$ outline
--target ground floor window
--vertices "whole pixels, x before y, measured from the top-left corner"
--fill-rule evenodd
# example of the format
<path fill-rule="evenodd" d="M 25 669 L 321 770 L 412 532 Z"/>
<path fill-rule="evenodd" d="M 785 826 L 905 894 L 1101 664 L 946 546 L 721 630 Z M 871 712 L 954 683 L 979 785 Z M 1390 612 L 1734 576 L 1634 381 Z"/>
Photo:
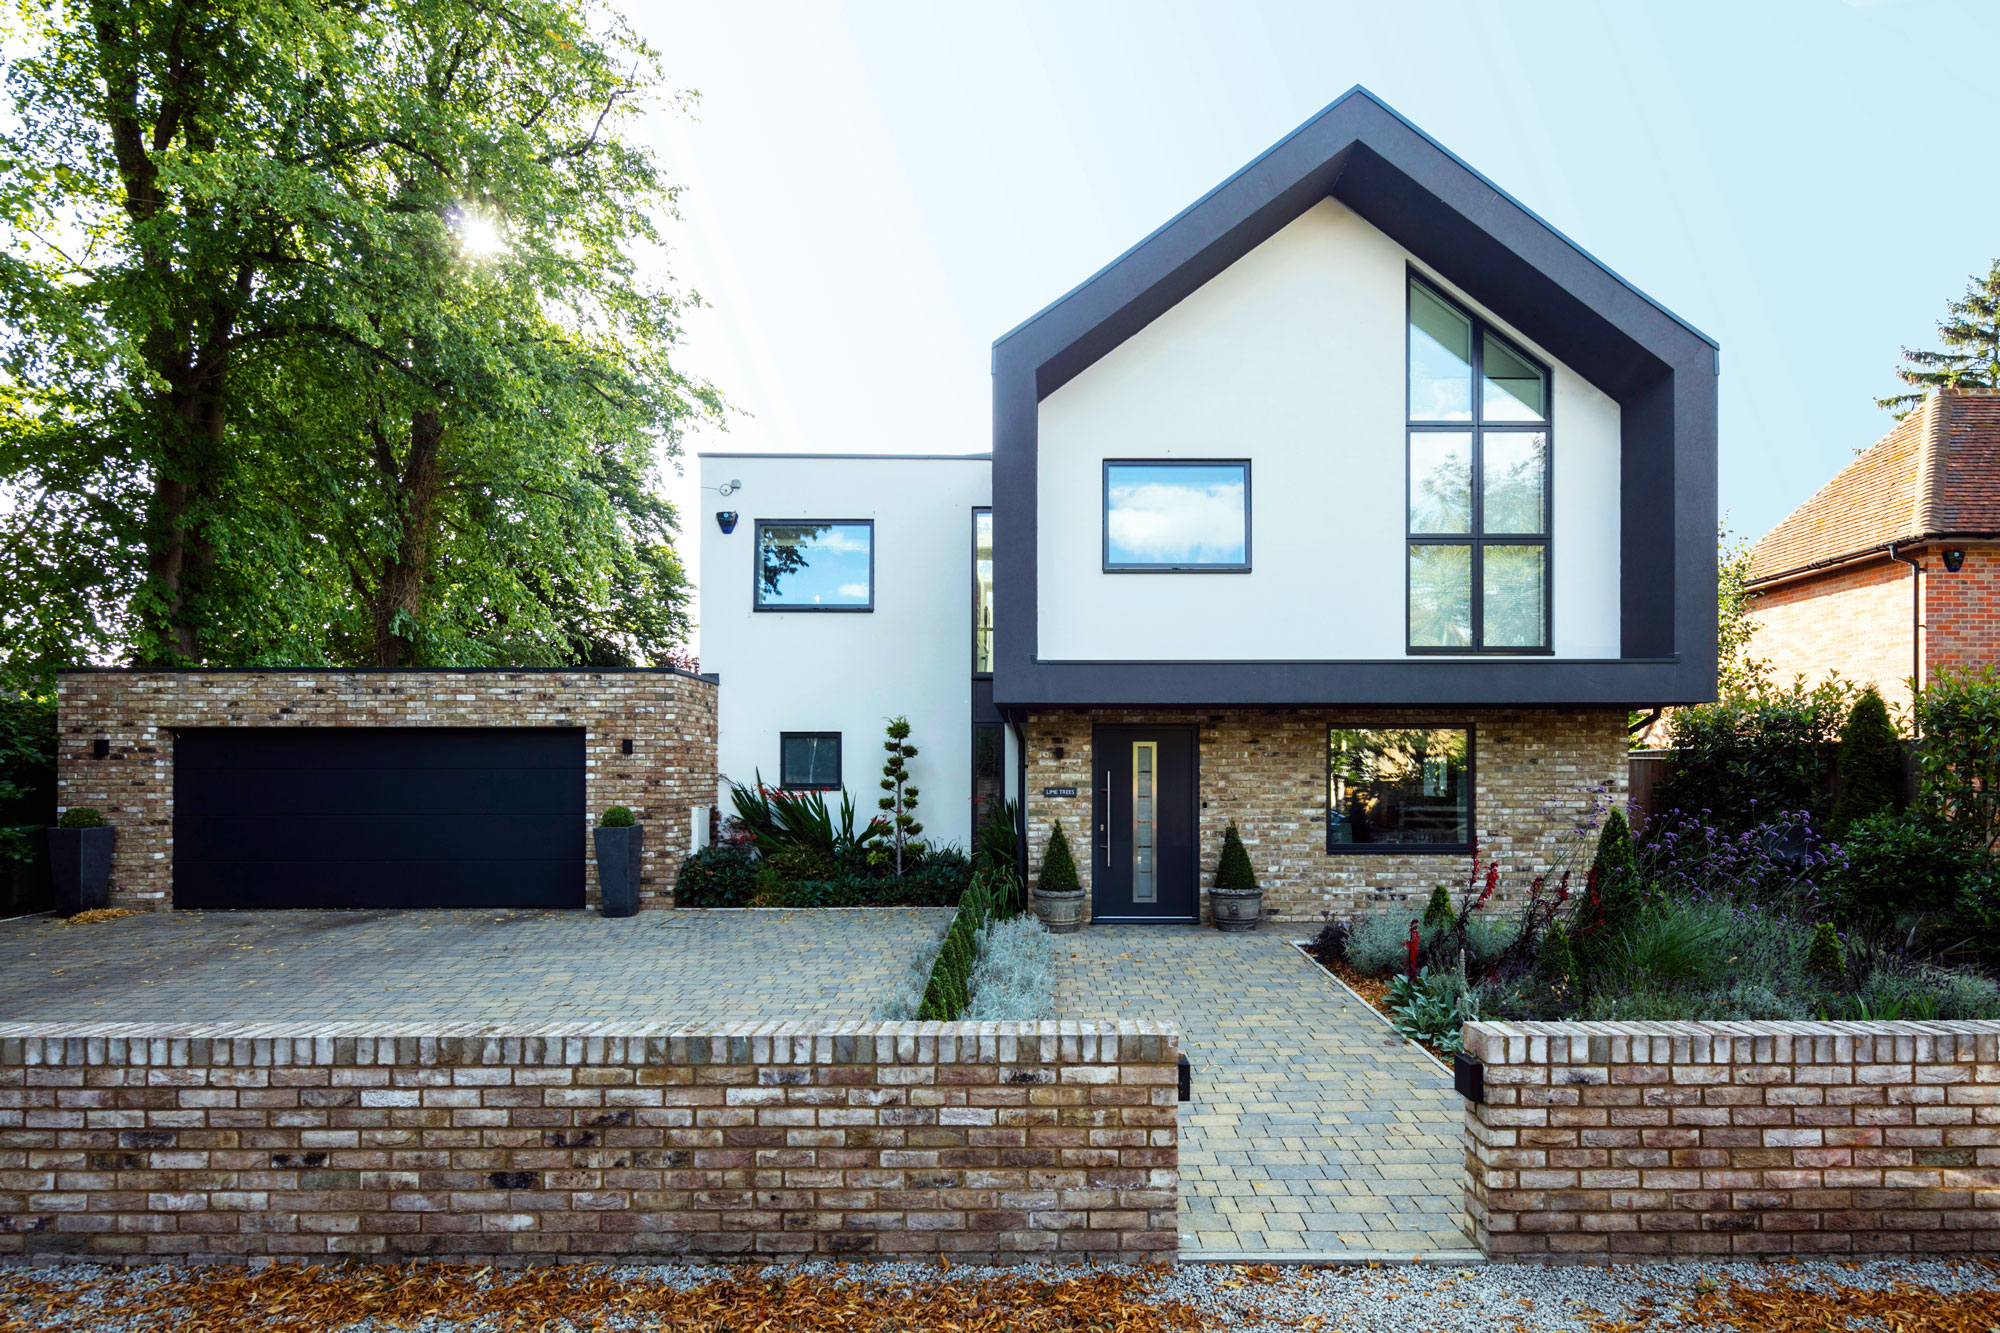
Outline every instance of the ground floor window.
<path fill-rule="evenodd" d="M 1329 729 L 1328 764 L 1327 845 L 1329 852 L 1404 850 L 1434 852 L 1467 851 L 1472 841 L 1473 737 L 1472 728 L 1333 728 Z"/>
<path fill-rule="evenodd" d="M 975 724 L 973 728 L 972 825 L 975 836 L 1004 798 L 1004 748 L 1003 727 L 998 724 Z"/>
<path fill-rule="evenodd" d="M 834 732 L 781 732 L 780 786 L 790 789 L 815 790 L 838 790 L 841 786 L 841 734 Z"/>

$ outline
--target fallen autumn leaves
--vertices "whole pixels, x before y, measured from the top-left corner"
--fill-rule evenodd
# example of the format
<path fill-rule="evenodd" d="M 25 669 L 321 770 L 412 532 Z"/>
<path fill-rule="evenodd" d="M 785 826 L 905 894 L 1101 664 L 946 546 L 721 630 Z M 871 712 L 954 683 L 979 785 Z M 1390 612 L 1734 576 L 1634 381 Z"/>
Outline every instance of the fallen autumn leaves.
<path fill-rule="evenodd" d="M 1183 1302 L 1143 1300 L 1166 1270 L 1078 1270 L 1078 1276 L 1054 1281 L 1008 1276 L 960 1280 L 902 1280 L 879 1271 L 860 1277 L 803 1274 L 780 1268 L 751 1269 L 693 1286 L 614 1276 L 617 1270 L 586 1266 L 498 1270 L 446 1266 L 324 1267 L 284 1266 L 250 1270 L 216 1268 L 149 1270 L 145 1282 L 126 1272 L 80 1282 L 29 1276 L 0 1279 L 0 1333 L 121 1327 L 135 1333 L 265 1333 L 338 1329 L 365 1319 L 385 1328 L 410 1328 L 433 1320 L 480 1321 L 499 1331 L 642 1328 L 661 1333 L 849 1333 L 857 1329 L 955 1333 L 1195 1333 L 1203 1324 Z"/>

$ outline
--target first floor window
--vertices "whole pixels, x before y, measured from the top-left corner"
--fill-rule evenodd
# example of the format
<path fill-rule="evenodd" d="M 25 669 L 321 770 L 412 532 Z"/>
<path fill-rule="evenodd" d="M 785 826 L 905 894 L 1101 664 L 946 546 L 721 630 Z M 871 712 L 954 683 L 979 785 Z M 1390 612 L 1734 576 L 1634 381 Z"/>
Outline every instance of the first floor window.
<path fill-rule="evenodd" d="M 1250 568 L 1249 465 L 1247 461 L 1177 461 L 1107 460 L 1104 465 L 1104 533 L 1103 566 L 1107 572 L 1247 572 Z"/>
<path fill-rule="evenodd" d="M 1328 761 L 1327 842 L 1329 852 L 1403 850 L 1445 852 L 1468 850 L 1471 846 L 1473 741 L 1471 728 L 1334 728 L 1329 729 Z"/>
<path fill-rule="evenodd" d="M 785 733 L 781 735 L 780 784 L 783 788 L 810 790 L 838 790 L 841 786 L 841 734 L 833 732 Z"/>
<path fill-rule="evenodd" d="M 758 520 L 756 526 L 756 559 L 754 605 L 757 610 L 864 611 L 873 610 L 873 520 Z"/>

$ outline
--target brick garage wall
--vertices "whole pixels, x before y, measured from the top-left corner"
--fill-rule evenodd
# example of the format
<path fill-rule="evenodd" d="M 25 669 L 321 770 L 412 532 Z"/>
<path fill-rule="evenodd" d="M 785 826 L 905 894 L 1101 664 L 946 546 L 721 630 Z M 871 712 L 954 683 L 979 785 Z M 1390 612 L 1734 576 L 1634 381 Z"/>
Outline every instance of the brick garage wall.
<path fill-rule="evenodd" d="M 1492 1257 L 1563 1263 L 1784 1254 L 1884 1255 L 2000 1252 L 2000 1021 L 1904 1023 L 1474 1023 L 1466 1026 L 1466 1051 L 1485 1064 L 1485 1102 L 1466 1106 L 1467 1206 L 1479 1247 Z"/>
<path fill-rule="evenodd" d="M 1177 1242 L 1177 1038 L 1171 1028 L 1136 1022 L 743 1025 L 694 1034 L 644 1028 L 536 1032 L 382 1026 L 147 1028 L 140 1025 L 0 1027 L 0 1256 L 17 1261 L 147 1262 L 168 1259 L 466 1259 L 520 1263 L 545 1260 L 913 1256 L 976 1262 L 1173 1259 Z"/>
<path fill-rule="evenodd" d="M 1559 858 L 1558 839 L 1582 819 L 1593 794 L 1622 803 L 1628 780 L 1626 713 L 1596 710 L 1439 712 L 1263 709 L 1225 711 L 1072 710 L 1036 712 L 1029 720 L 1026 796 L 1031 871 L 1037 875 L 1055 821 L 1061 819 L 1086 888 L 1091 880 L 1092 727 L 1101 723 L 1179 723 L 1197 726 L 1201 793 L 1199 849 L 1203 912 L 1227 822 L 1236 821 L 1265 894 L 1266 914 L 1299 922 L 1392 907 L 1424 898 L 1441 881 L 1461 890 L 1469 868 L 1467 856 L 1345 853 L 1326 851 L 1327 733 L 1330 726 L 1475 726 L 1475 831 L 1482 856 L 1505 867 L 1501 903 L 1518 899 L 1531 876 Z M 1044 798 L 1045 786 L 1074 786 L 1076 798 Z"/>
<path fill-rule="evenodd" d="M 172 907 L 173 728 L 181 727 L 579 727 L 585 730 L 586 813 L 593 817 L 612 804 L 628 805 L 648 827 L 641 906 L 670 905 L 673 880 L 688 843 L 692 807 L 713 805 L 716 789 L 716 684 L 683 672 L 662 669 L 618 671 L 74 671 L 61 674 L 58 690 L 57 800 L 60 807 L 97 807 L 117 829 L 110 895 L 112 906 L 157 910 Z M 578 829 L 578 854 L 586 859 L 586 898 L 595 905 L 600 897 L 587 826 Z M 101 760 L 91 752 L 97 738 L 108 738 L 112 752 Z M 633 755 L 620 752 L 626 738 L 635 740 Z"/>

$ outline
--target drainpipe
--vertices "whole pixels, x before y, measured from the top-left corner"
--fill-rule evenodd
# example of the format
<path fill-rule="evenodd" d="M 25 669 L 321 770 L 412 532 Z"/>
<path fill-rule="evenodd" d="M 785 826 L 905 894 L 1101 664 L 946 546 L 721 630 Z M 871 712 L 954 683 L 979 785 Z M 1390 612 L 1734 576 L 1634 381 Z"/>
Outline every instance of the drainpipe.
<path fill-rule="evenodd" d="M 1891 542 L 1887 549 L 1891 560 L 1908 565 L 1912 570 L 1912 723 L 1914 733 L 1917 727 L 1916 695 L 1920 691 L 1923 682 L 1921 637 L 1922 617 L 1921 573 L 1924 567 L 1920 561 L 1899 554 L 1895 543 Z"/>

